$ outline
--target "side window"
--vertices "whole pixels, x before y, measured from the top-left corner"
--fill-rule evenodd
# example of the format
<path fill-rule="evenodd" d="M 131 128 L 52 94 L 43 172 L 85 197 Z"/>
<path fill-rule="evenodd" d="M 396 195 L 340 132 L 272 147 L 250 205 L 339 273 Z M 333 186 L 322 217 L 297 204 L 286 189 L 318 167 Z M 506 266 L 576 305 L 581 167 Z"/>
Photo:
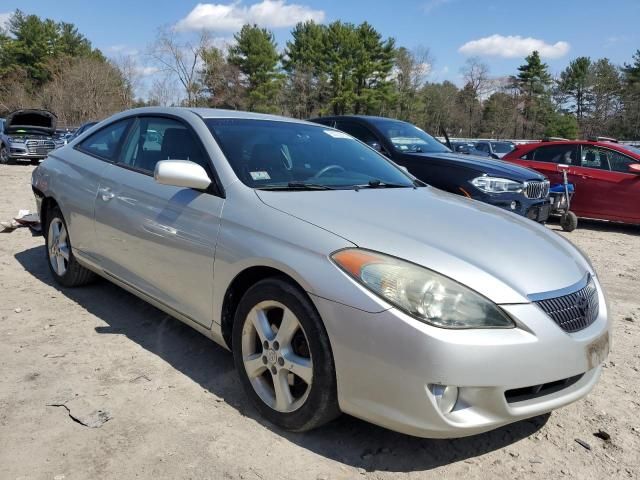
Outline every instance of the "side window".
<path fill-rule="evenodd" d="M 77 148 L 82 151 L 110 161 L 116 161 L 119 148 L 129 125 L 132 119 L 127 119 L 115 123 L 108 126 L 91 135 L 79 144 Z"/>
<path fill-rule="evenodd" d="M 354 122 L 336 121 L 336 128 L 343 131 L 365 143 L 369 145 L 374 143 L 378 144 L 380 142 L 373 133 L 367 128 Z"/>
<path fill-rule="evenodd" d="M 542 162 L 571 165 L 578 165 L 577 160 L 577 145 L 551 145 L 540 147 L 527 155 L 528 159 Z"/>
<path fill-rule="evenodd" d="M 210 169 L 207 159 L 193 132 L 182 123 L 174 119 L 155 117 L 140 117 L 136 122 L 128 141 L 124 147 L 121 163 L 142 171 L 152 173 L 158 161 L 170 159 L 181 160 L 189 160 L 199 164 L 209 171 Z"/>
<path fill-rule="evenodd" d="M 586 145 L 584 145 L 581 152 L 581 162 L 580 164 L 582 167 L 599 169 L 606 170 L 610 170 L 608 155 L 608 151 L 600 148 Z"/>
<path fill-rule="evenodd" d="M 624 173 L 629 173 L 628 169 L 630 165 L 636 163 L 640 163 L 632 158 L 625 155 L 619 152 L 612 150 L 604 150 L 601 151 L 605 152 L 608 158 L 609 168 L 613 171 Z"/>
<path fill-rule="evenodd" d="M 489 153 L 489 149 L 487 144 L 483 143 L 477 143 L 475 146 L 475 148 L 479 150 L 484 152 Z"/>

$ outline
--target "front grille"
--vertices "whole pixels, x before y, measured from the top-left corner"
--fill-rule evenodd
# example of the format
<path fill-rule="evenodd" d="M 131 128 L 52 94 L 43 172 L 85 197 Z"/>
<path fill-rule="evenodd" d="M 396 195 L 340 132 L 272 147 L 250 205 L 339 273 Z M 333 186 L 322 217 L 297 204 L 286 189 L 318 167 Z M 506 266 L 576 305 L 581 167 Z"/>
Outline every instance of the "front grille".
<path fill-rule="evenodd" d="M 556 381 L 538 385 L 514 389 L 505 391 L 505 397 L 508 403 L 524 401 L 551 394 L 566 388 L 576 383 L 582 378 L 583 374 L 581 374 L 576 376 Z"/>
<path fill-rule="evenodd" d="M 537 199 L 546 198 L 549 192 L 549 188 L 550 184 L 548 180 L 543 181 L 533 181 L 525 182 L 525 186 L 524 191 L 525 197 L 532 199 Z"/>
<path fill-rule="evenodd" d="M 566 332 L 575 332 L 584 329 L 593 323 L 597 317 L 599 309 L 598 294 L 593 279 L 590 279 L 586 286 L 576 292 L 563 296 L 541 300 L 534 302 L 546 313 Z"/>
<path fill-rule="evenodd" d="M 40 154 L 45 155 L 55 148 L 55 143 L 51 140 L 39 140 L 31 139 L 26 141 L 26 145 L 28 153 L 33 154 Z"/>

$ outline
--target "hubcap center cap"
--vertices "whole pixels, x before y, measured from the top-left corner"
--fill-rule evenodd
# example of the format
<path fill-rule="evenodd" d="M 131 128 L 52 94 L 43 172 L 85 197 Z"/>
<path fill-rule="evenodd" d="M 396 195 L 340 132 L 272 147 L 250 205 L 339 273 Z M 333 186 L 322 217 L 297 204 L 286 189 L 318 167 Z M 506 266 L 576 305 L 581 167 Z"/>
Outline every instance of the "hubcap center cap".
<path fill-rule="evenodd" d="M 275 364 L 277 360 L 277 356 L 276 352 L 272 349 L 269 349 L 267 352 L 267 358 L 270 364 Z"/>

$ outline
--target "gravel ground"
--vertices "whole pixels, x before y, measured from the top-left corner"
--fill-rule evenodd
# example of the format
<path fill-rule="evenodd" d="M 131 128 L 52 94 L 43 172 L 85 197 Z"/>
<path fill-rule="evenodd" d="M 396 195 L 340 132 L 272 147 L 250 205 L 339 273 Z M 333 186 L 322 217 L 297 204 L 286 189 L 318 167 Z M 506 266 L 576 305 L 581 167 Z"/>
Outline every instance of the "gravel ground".
<path fill-rule="evenodd" d="M 174 319 L 105 281 L 81 289 L 60 289 L 53 282 L 45 262 L 43 240 L 24 228 L 0 236 L 0 479 L 198 478 L 249 479 L 351 479 L 488 478 L 638 478 L 640 470 L 640 401 L 638 380 L 640 365 L 640 228 L 583 221 L 577 231 L 565 235 L 591 257 L 608 296 L 614 323 L 613 348 L 600 382 L 589 397 L 556 412 L 463 440 L 425 440 L 397 434 L 346 416 L 318 430 L 305 434 L 289 434 L 260 419 L 243 394 L 230 354 Z M 21 208 L 35 208 L 29 184 L 32 166 L 0 166 L 0 220 L 10 219 Z M 600 429 L 610 435 L 609 441 L 594 436 Z"/>

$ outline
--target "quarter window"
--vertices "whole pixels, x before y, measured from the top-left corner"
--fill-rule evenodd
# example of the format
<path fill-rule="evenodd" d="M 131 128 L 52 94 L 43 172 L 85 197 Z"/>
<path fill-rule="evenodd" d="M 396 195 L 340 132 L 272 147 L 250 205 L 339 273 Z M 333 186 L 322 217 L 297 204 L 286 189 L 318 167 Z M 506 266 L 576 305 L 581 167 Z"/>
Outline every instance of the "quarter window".
<path fill-rule="evenodd" d="M 110 161 L 115 161 L 118 153 L 119 147 L 123 139 L 131 120 L 127 119 L 115 123 L 108 126 L 91 135 L 85 140 L 79 144 L 78 148 L 82 151 Z"/>
<path fill-rule="evenodd" d="M 209 171 L 208 163 L 206 157 L 192 131 L 182 123 L 174 119 L 153 117 L 139 117 L 124 148 L 121 163 L 137 170 L 148 172 L 153 172 L 158 161 L 170 159 L 179 160 L 189 160 L 199 164 Z"/>
<path fill-rule="evenodd" d="M 375 135 L 367 128 L 356 123 L 350 122 L 336 121 L 336 128 L 343 131 L 365 143 L 370 145 L 379 142 Z"/>

